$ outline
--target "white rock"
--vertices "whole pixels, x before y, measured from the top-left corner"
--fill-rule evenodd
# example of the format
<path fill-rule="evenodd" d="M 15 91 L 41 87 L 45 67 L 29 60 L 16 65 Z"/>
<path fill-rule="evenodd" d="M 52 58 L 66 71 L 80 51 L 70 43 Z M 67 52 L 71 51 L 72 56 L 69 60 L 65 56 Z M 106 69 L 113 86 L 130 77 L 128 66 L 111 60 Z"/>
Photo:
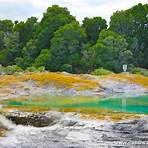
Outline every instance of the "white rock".
<path fill-rule="evenodd" d="M 77 140 L 75 141 L 79 140 L 86 141 L 86 140 L 90 140 L 91 138 L 92 137 L 88 134 L 75 131 L 71 131 L 73 132 L 69 132 L 66 138 L 66 139 L 73 140 Z"/>

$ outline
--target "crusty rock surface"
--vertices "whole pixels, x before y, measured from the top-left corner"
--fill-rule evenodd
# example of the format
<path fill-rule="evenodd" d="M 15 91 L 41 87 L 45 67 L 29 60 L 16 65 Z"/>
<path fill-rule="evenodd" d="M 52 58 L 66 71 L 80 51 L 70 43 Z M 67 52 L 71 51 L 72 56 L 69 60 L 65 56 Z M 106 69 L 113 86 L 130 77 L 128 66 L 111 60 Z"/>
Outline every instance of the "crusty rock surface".
<path fill-rule="evenodd" d="M 137 148 L 146 148 L 148 143 L 148 117 L 144 117 L 140 119 L 124 121 L 115 123 L 107 121 L 84 120 L 79 118 L 79 114 L 73 113 L 45 112 L 47 113 L 35 115 L 41 117 L 45 117 L 52 119 L 52 125 L 49 119 L 49 124 L 45 127 L 35 127 L 31 126 L 17 125 L 14 129 L 7 133 L 7 137 L 0 138 L 0 144 L 1 148 L 58 148 L 97 148 L 110 148 L 114 147 Z M 27 117 L 31 118 L 29 115 Z"/>
<path fill-rule="evenodd" d="M 61 117 L 57 114 L 59 113 L 55 114 L 53 113 L 55 112 L 50 112 L 50 114 L 48 113 L 40 112 L 42 113 L 37 113 L 21 112 L 15 112 L 17 111 L 9 113 L 6 114 L 6 118 L 10 120 L 17 125 L 27 125 L 37 127 L 41 127 L 50 126 L 58 122 L 60 118 Z"/>

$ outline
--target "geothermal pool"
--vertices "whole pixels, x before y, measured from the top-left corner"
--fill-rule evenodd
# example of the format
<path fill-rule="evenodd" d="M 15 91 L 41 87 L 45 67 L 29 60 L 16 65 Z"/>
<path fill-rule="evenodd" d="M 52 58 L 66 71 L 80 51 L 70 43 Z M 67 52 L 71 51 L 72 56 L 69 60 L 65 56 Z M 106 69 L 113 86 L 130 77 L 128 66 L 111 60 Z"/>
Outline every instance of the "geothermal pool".
<path fill-rule="evenodd" d="M 9 123 L 6 119 L 2 118 L 1 122 L 7 127 L 10 127 L 10 131 L 6 133 L 6 137 L 0 137 L 0 147 L 5 148 L 22 147 L 27 148 L 38 147 L 42 147 L 46 148 L 51 147 L 58 148 L 62 147 L 63 148 L 68 146 L 71 147 L 88 147 L 92 148 L 97 147 L 119 147 L 125 147 L 124 143 L 126 140 L 127 144 L 126 147 L 132 147 L 137 148 L 142 144 L 146 147 L 147 146 L 148 136 L 147 130 L 148 128 L 147 124 L 148 118 L 142 114 L 148 115 L 148 95 L 135 97 L 109 98 L 100 98 L 97 96 L 56 96 L 42 95 L 40 96 L 35 96 L 23 97 L 5 100 L 1 101 L 0 104 L 2 104 L 2 109 L 8 109 L 26 111 L 30 112 L 50 111 L 46 113 L 41 117 L 47 119 L 51 116 L 56 121 L 54 125 L 50 125 L 46 127 L 39 128 L 28 125 L 17 125 Z M 106 119 L 104 120 L 96 120 L 81 118 L 77 112 L 83 113 L 90 114 L 92 118 L 97 114 L 98 119 Z M 116 120 L 124 118 L 124 121 L 114 122 L 103 117 L 106 115 L 112 119 L 118 119 Z M 40 116 L 43 114 L 37 113 L 26 113 L 22 116 L 31 114 L 30 117 L 35 117 Z M 143 118 L 136 118 L 137 114 L 139 116 L 143 116 Z M 68 112 L 75 112 L 77 113 L 64 113 L 61 111 Z M 29 115 L 26 118 L 27 122 L 29 119 Z M 138 146 L 135 142 L 136 141 L 140 143 Z M 125 116 L 129 113 L 132 116 Z M 17 113 L 18 117 L 19 118 L 18 111 Z M 56 119 L 58 116 L 58 120 Z"/>
<path fill-rule="evenodd" d="M 42 96 L 33 96 L 21 98 L 11 99 L 2 101 L 1 103 L 4 108 L 21 108 L 28 109 L 32 110 L 36 108 L 43 110 L 58 110 L 63 111 L 61 110 L 66 110 L 70 111 L 71 110 L 77 112 L 81 111 L 82 109 L 86 109 L 86 111 L 90 109 L 91 110 L 92 109 L 97 111 L 101 110 L 105 110 L 109 112 L 117 112 L 141 114 L 148 114 L 148 95 L 143 96 L 133 97 L 104 98 L 100 98 L 96 96 L 51 96 L 46 95 Z"/>

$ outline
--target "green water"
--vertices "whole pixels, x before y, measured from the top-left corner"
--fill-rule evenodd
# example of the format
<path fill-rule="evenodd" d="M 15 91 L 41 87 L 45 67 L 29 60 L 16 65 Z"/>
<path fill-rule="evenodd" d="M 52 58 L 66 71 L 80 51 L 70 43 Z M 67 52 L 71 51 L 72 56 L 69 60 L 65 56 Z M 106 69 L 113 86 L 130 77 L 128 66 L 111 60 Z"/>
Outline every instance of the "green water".
<path fill-rule="evenodd" d="M 118 98 L 106 99 L 101 101 L 95 102 L 82 103 L 76 104 L 64 105 L 64 107 L 79 108 L 83 107 L 88 108 L 95 108 L 106 109 L 114 111 L 124 112 L 133 113 L 144 114 L 148 114 L 148 96 L 139 96 L 141 97 L 129 98 Z"/>
<path fill-rule="evenodd" d="M 143 114 L 148 114 L 148 96 L 142 96 L 130 98 L 107 98 L 103 99 L 95 97 L 91 97 L 77 96 L 73 97 L 65 96 L 59 96 L 55 97 L 51 96 L 43 96 L 41 97 L 45 99 L 42 101 L 35 101 L 33 97 L 32 98 L 28 98 L 27 101 L 20 101 L 8 100 L 2 104 L 4 104 L 10 106 L 15 106 L 38 107 L 43 107 L 51 109 L 55 108 L 60 109 L 64 108 L 77 109 L 82 109 L 80 108 L 87 109 L 103 109 L 111 111 L 120 112 L 134 113 Z"/>

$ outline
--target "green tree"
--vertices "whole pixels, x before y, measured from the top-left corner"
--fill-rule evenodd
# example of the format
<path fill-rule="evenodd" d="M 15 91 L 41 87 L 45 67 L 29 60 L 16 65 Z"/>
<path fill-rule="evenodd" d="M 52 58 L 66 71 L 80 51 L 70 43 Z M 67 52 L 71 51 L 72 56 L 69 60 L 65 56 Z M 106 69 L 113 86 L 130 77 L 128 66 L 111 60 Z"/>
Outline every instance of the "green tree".
<path fill-rule="evenodd" d="M 13 24 L 14 25 L 12 21 L 10 20 L 0 20 L 0 31 L 2 31 L 6 33 L 12 32 L 13 28 Z"/>
<path fill-rule="evenodd" d="M 15 60 L 16 65 L 17 65 L 23 69 L 27 69 L 26 68 L 31 66 L 33 62 L 32 58 L 31 58 L 27 56 L 23 57 L 24 58 L 20 57 L 17 57 Z"/>
<path fill-rule="evenodd" d="M 127 10 L 123 11 L 118 11 L 112 15 L 114 16 L 111 17 L 110 28 L 111 30 L 125 36 L 129 45 L 129 47 L 128 47 L 133 53 L 133 63 L 137 66 L 148 68 L 148 43 L 147 45 L 148 37 L 148 4 L 142 5 L 143 4 L 139 4 Z"/>
<path fill-rule="evenodd" d="M 87 35 L 88 41 L 91 41 L 92 43 L 96 43 L 97 39 L 99 38 L 99 34 L 102 30 L 107 28 L 107 24 L 106 20 L 100 17 L 89 18 L 85 17 L 87 18 L 84 18 L 83 22 L 82 27 L 85 28 L 86 33 Z"/>
<path fill-rule="evenodd" d="M 4 37 L 4 31 L 0 31 L 0 51 L 4 49 L 4 39 L 3 41 Z"/>
<path fill-rule="evenodd" d="M 40 23 L 39 23 L 33 39 L 32 42 L 36 48 L 30 49 L 32 48 L 28 47 L 26 48 L 26 52 L 30 52 L 31 49 L 31 56 L 34 59 L 39 55 L 42 49 L 50 48 L 50 42 L 54 34 L 54 32 L 58 30 L 60 26 L 65 26 L 63 25 L 68 24 L 72 22 L 76 22 L 75 17 L 73 17 L 67 9 L 67 8 L 60 7 L 57 5 L 53 5 L 53 6 L 48 8 L 46 12 L 46 13 L 43 14 L 43 17 Z"/>
<path fill-rule="evenodd" d="M 84 30 L 80 27 L 78 23 L 70 23 L 72 24 L 68 24 L 60 28 L 59 30 L 55 32 L 54 36 L 51 42 L 51 69 L 55 71 L 60 70 L 62 65 L 67 64 L 72 65 L 73 72 L 80 72 L 80 67 L 81 67 L 80 63 L 82 54 L 82 50 L 84 45 L 86 41 L 86 35 Z"/>
<path fill-rule="evenodd" d="M 116 72 L 120 72 L 122 69 L 122 64 L 129 64 L 129 62 L 132 56 L 132 53 L 128 50 L 127 49 L 128 44 L 127 44 L 125 39 L 121 36 L 114 32 L 108 30 L 104 30 L 100 33 L 100 37 L 96 44 L 90 48 L 87 52 L 88 57 L 85 54 L 85 57 L 87 57 L 86 62 L 89 58 L 90 63 L 89 66 L 94 69 L 95 69 L 99 67 L 103 67 L 103 68 L 111 70 Z"/>
<path fill-rule="evenodd" d="M 15 64 L 14 59 L 15 61 L 15 58 L 19 56 L 21 53 L 20 49 L 19 48 L 19 40 L 18 33 L 16 32 L 12 32 L 8 34 L 5 34 L 3 41 L 4 47 L 2 51 L 1 50 L 1 54 L 0 63 L 6 66 L 9 65 Z"/>
<path fill-rule="evenodd" d="M 13 31 L 13 24 L 11 20 L 0 20 L 0 64 L 8 65 L 9 64 L 11 59 L 9 60 L 7 60 L 7 55 L 9 58 L 8 54 L 8 52 L 9 54 L 8 49 L 11 50 L 12 52 L 12 48 L 10 49 L 9 49 L 10 43 L 11 42 L 13 45 L 12 45 L 14 49 L 14 44 L 15 44 L 14 41 L 15 36 L 17 38 L 14 34 Z M 11 39 L 12 37 L 12 41 L 10 41 L 10 37 Z"/>
<path fill-rule="evenodd" d="M 33 38 L 34 33 L 36 30 L 38 22 L 37 24 L 37 18 L 35 17 L 30 17 L 32 18 L 28 18 L 26 22 L 19 22 L 19 23 L 17 22 L 14 28 L 15 31 L 19 33 L 19 43 L 21 49 L 29 40 Z"/>
<path fill-rule="evenodd" d="M 50 49 L 42 49 L 42 50 L 40 54 L 35 60 L 34 64 L 32 64 L 36 67 L 44 66 L 47 70 L 49 70 L 51 58 L 49 57 L 51 57 L 51 53 Z"/>
<path fill-rule="evenodd" d="M 71 73 L 72 73 L 72 65 L 68 64 L 64 64 L 63 66 L 62 64 L 61 71 L 65 71 Z"/>
<path fill-rule="evenodd" d="M 24 69 L 27 67 L 29 67 L 33 64 L 34 60 L 32 57 L 33 53 L 33 49 L 34 51 L 37 47 L 35 45 L 33 40 L 32 39 L 28 41 L 26 45 L 22 50 L 22 52 L 23 58 L 22 56 L 18 56 L 15 60 L 15 62 L 16 64 Z"/>

